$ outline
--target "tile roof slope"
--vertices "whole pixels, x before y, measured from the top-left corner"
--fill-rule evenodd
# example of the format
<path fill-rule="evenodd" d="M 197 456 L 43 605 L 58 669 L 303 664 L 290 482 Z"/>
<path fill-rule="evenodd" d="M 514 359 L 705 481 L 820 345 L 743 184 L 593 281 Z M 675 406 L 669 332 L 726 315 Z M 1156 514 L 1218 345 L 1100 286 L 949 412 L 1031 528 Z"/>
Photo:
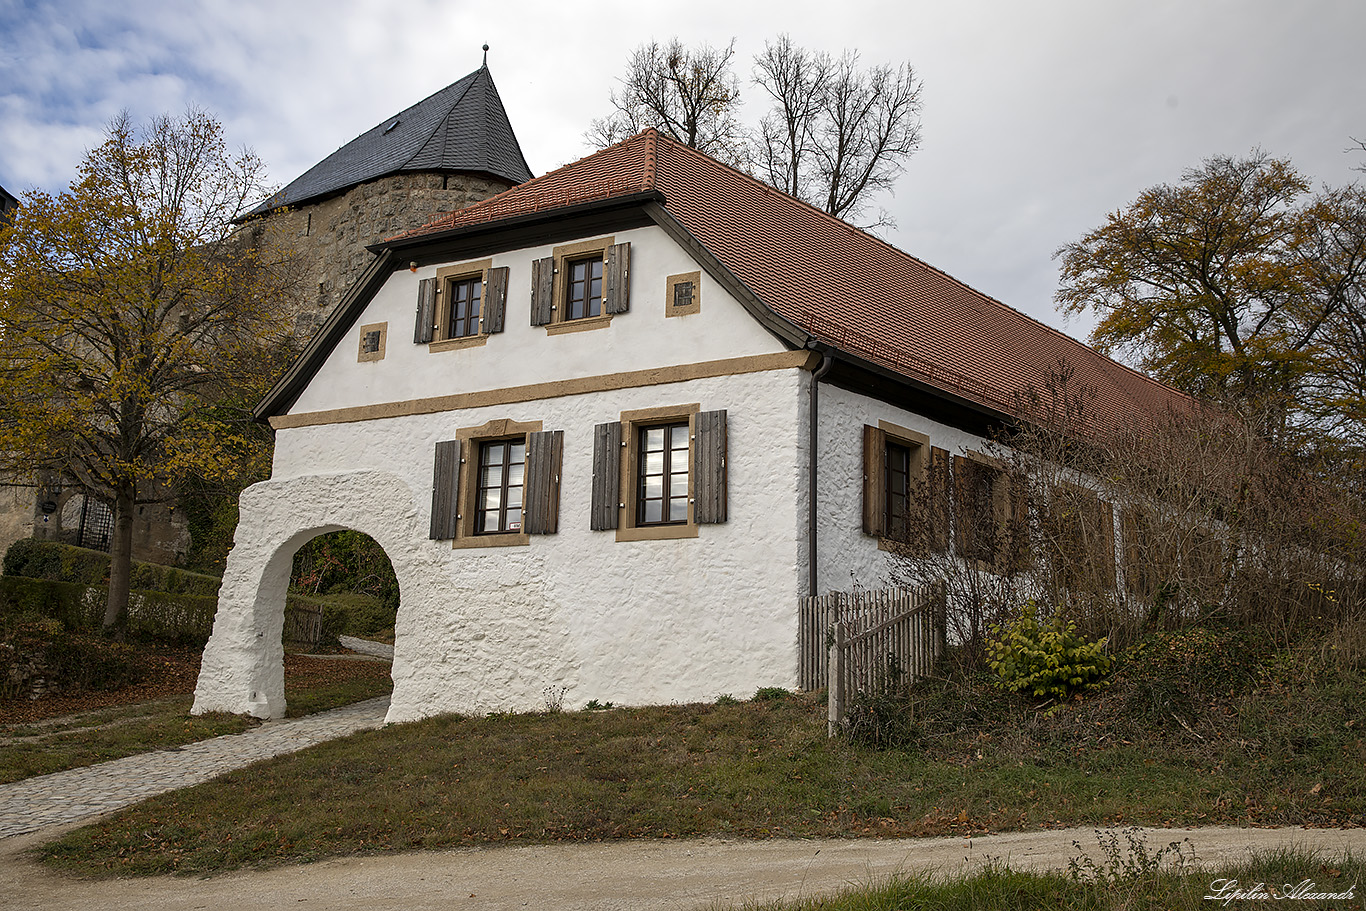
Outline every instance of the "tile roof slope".
<path fill-rule="evenodd" d="M 253 216 L 281 206 L 294 205 L 343 190 L 362 182 L 402 171 L 442 170 L 489 174 L 517 184 L 532 178 L 487 66 L 483 67 L 386 120 L 342 146 L 252 211 Z"/>
<path fill-rule="evenodd" d="M 1118 425 L 1171 408 L 1187 409 L 1190 398 L 1099 353 L 1080 342 L 976 290 L 879 239 L 679 143 L 648 131 L 463 210 L 448 214 L 399 237 L 411 237 L 602 198 L 654 189 L 664 194 L 666 209 L 771 309 L 823 341 L 930 385 L 1011 415 L 1017 409 L 1017 392 L 1030 385 L 1042 391 L 1052 368 L 1062 360 L 1076 369 L 1076 381 L 1096 390 L 1090 418 L 1099 424 Z"/>

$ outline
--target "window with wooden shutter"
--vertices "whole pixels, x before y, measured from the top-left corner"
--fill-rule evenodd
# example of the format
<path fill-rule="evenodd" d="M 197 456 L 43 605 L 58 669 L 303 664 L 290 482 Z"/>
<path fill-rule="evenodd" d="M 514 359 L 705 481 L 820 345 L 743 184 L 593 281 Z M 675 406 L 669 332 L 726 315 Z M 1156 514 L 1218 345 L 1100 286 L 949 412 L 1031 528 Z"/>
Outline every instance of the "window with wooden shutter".
<path fill-rule="evenodd" d="M 526 438 L 525 507 L 523 530 L 529 534 L 555 534 L 558 530 L 560 478 L 563 452 L 563 431 L 543 431 L 528 434 Z"/>
<path fill-rule="evenodd" d="M 862 526 L 866 534 L 877 536 L 883 548 L 919 552 L 934 546 L 935 517 L 930 469 L 930 449 L 927 435 L 881 420 L 877 426 L 864 425 L 863 437 L 862 470 L 863 503 Z"/>
<path fill-rule="evenodd" d="M 534 261 L 532 265 L 531 326 L 544 326 L 550 335 L 603 328 L 609 325 L 613 316 L 629 311 L 630 301 L 630 242 L 616 243 L 614 237 L 601 237 L 553 247 L 551 256 Z"/>
<path fill-rule="evenodd" d="M 727 435 L 727 412 L 723 410 L 696 413 L 693 420 L 695 439 L 693 448 L 694 466 L 694 519 L 699 524 L 720 524 L 728 520 Z"/>
<path fill-rule="evenodd" d="M 461 440 L 437 442 L 435 449 L 431 515 L 429 538 L 435 540 L 454 539 L 457 534 L 457 494 L 459 486 Z"/>
<path fill-rule="evenodd" d="M 532 268 L 531 311 L 530 321 L 532 326 L 542 326 L 550 324 L 553 318 L 555 263 L 554 256 L 533 261 Z"/>
<path fill-rule="evenodd" d="M 495 334 L 504 331 L 507 293 L 509 278 L 509 267 L 490 268 L 486 273 L 485 295 L 485 312 L 482 331 L 486 334 Z"/>
<path fill-rule="evenodd" d="M 622 425 L 619 421 L 595 425 L 594 434 L 593 463 L 590 526 L 591 530 L 614 530 L 619 527 L 621 458 L 622 454 Z"/>
<path fill-rule="evenodd" d="M 418 301 L 415 320 L 415 329 L 414 340 L 415 344 L 425 344 L 432 341 L 434 332 L 436 316 L 436 300 L 437 280 L 433 278 L 419 280 Z"/>
<path fill-rule="evenodd" d="M 1063 588 L 1112 588 L 1115 583 L 1115 566 L 1113 520 L 1113 507 L 1092 491 L 1070 483 L 1061 483 L 1053 489 L 1046 505 L 1040 511 L 1040 547 L 1052 570 L 1055 581 Z"/>
<path fill-rule="evenodd" d="M 616 537 L 618 541 L 633 541 L 697 537 L 699 525 L 723 522 L 727 519 L 726 471 L 726 412 L 709 412 L 703 417 L 698 403 L 622 412 L 620 428 L 619 487 L 620 505 Z M 608 454 L 611 430 L 604 431 L 601 446 L 595 446 L 595 456 L 600 452 L 604 473 L 612 460 Z M 601 494 L 605 500 L 607 485 L 605 477 Z"/>
<path fill-rule="evenodd" d="M 1024 476 L 1010 470 L 999 460 L 971 452 L 968 457 L 953 456 L 953 471 L 955 551 L 962 559 L 978 562 L 980 568 L 1006 575 L 1027 568 L 1030 558 L 1028 483 Z"/>
<path fill-rule="evenodd" d="M 613 245 L 607 248 L 605 273 L 604 312 L 611 315 L 629 311 L 630 297 L 629 275 L 630 271 L 630 243 L 626 242 Z"/>

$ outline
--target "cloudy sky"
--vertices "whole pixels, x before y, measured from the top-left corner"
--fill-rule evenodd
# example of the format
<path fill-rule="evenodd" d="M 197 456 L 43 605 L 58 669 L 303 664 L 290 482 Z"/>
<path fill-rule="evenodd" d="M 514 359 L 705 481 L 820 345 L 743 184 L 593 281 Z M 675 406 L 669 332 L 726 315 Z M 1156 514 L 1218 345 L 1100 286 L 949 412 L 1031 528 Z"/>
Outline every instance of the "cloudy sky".
<path fill-rule="evenodd" d="M 272 179 L 282 185 L 359 133 L 479 67 L 483 42 L 490 44 L 489 66 L 533 172 L 541 174 L 591 152 L 582 135 L 591 120 L 608 113 L 608 94 L 632 47 L 651 39 L 722 44 L 734 37 L 741 79 L 766 40 L 786 31 L 799 45 L 835 53 L 851 47 L 868 63 L 910 61 L 924 83 L 923 142 L 891 197 L 877 201 L 899 224 L 885 235 L 894 244 L 990 295 L 1082 338 L 1090 328 L 1084 319 L 1065 321 L 1052 307 L 1058 272 L 1051 255 L 1153 184 L 1178 180 L 1183 170 L 1214 154 L 1243 155 L 1255 148 L 1290 159 L 1318 184 L 1342 185 L 1360 177 L 1366 154 L 1347 152 L 1352 136 L 1365 139 L 1366 3 L 1356 0 L 980 0 L 815 3 L 804 0 L 663 0 L 578 4 L 483 0 L 175 0 L 0 2 L 0 185 L 11 191 L 63 189 L 112 116 L 126 109 L 138 120 L 197 104 L 222 120 L 230 144 L 251 146 L 267 162 Z M 756 121 L 763 109 L 759 88 L 745 83 L 746 116 Z"/>

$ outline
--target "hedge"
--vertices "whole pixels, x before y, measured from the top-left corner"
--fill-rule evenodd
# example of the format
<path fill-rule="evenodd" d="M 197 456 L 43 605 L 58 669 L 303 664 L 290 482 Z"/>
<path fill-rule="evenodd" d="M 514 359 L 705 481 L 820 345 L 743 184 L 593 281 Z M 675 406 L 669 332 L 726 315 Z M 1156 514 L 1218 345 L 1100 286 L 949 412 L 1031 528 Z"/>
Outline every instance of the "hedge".
<path fill-rule="evenodd" d="M 109 579 L 110 557 L 107 553 L 54 542 L 29 538 L 16 541 L 5 554 L 3 568 L 4 576 L 19 576 L 85 585 L 106 585 Z M 129 588 L 138 591 L 180 594 L 215 598 L 222 579 L 157 564 L 133 561 Z"/>

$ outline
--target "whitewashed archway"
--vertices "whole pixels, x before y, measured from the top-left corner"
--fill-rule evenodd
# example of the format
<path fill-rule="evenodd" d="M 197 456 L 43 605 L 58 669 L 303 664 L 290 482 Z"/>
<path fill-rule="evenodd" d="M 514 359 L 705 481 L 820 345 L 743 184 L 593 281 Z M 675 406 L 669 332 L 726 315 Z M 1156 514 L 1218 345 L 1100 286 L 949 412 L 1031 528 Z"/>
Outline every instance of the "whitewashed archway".
<path fill-rule="evenodd" d="M 318 535 L 345 529 L 359 531 L 375 539 L 389 557 L 399 583 L 401 598 L 396 624 L 395 681 L 401 679 L 405 667 L 411 665 L 411 643 L 402 636 L 413 603 L 421 603 L 423 583 L 434 575 L 424 529 L 418 529 L 419 516 L 412 490 L 399 478 L 383 471 L 312 475 L 257 483 L 243 492 L 239 502 L 240 518 L 221 587 L 212 635 L 205 649 L 192 714 L 221 711 L 274 719 L 285 716 L 282 638 L 285 602 L 294 555 L 305 543 Z"/>

